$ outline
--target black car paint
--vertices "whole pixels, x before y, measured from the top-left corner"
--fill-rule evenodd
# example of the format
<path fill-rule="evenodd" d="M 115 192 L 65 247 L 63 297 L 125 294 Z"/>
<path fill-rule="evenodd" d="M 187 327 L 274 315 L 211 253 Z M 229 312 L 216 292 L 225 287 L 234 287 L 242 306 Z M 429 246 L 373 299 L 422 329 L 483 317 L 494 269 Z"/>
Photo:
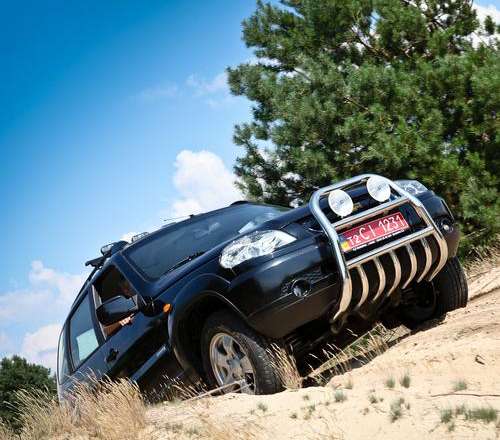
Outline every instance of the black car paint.
<path fill-rule="evenodd" d="M 162 377 L 197 380 L 200 372 L 193 350 L 199 349 L 185 334 L 193 329 L 201 330 L 200 309 L 206 313 L 217 307 L 227 307 L 258 332 L 272 338 L 284 337 L 298 327 L 324 315 L 334 307 L 339 298 L 340 289 L 327 238 L 314 227 L 308 205 L 286 212 L 260 226 L 259 230 L 282 229 L 297 237 L 296 241 L 269 255 L 249 260 L 230 270 L 222 268 L 219 263 L 220 252 L 230 240 L 208 251 L 156 280 L 148 280 L 133 266 L 127 256 L 127 248 L 112 255 L 89 283 L 82 288 L 73 305 L 68 319 L 85 294 L 90 294 L 92 318 L 98 335 L 99 347 L 76 369 L 69 356 L 70 375 L 59 380 L 58 388 L 60 399 L 74 387 L 75 380 L 86 380 L 89 373 L 98 380 L 106 375 L 112 378 L 128 377 L 134 379 L 142 389 L 152 390 Z M 149 306 L 135 315 L 133 321 L 106 341 L 97 322 L 91 282 L 112 265 L 120 271 Z M 445 236 L 451 256 L 455 255 L 458 245 L 458 228 L 446 204 L 430 190 L 418 196 L 436 222 L 446 219 L 453 227 Z M 290 279 L 313 270 L 322 275 L 315 278 L 309 294 L 299 298 L 289 291 L 283 291 Z M 410 208 L 401 207 L 411 226 L 418 227 Z M 162 312 L 165 304 L 172 305 L 169 313 Z M 66 333 L 66 352 L 69 352 L 69 338 Z M 239 209 L 237 205 L 222 209 Z M 67 324 L 64 331 L 69 332 Z"/>

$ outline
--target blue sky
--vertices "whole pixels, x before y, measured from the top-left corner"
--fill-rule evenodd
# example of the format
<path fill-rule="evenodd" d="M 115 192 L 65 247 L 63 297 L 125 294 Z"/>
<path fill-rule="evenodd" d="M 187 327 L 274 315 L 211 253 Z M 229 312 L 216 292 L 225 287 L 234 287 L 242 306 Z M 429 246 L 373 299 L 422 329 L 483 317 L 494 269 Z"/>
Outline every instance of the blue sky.
<path fill-rule="evenodd" d="M 189 1 L 138 1 L 122 0 L 72 2 L 52 0 L 48 2 L 3 2 L 0 17 L 0 144 L 0 229 L 3 233 L 0 259 L 0 356 L 18 352 L 34 361 L 54 366 L 54 346 L 60 323 L 85 274 L 84 260 L 97 256 L 100 246 L 125 234 L 150 229 L 161 224 L 162 218 L 218 207 L 242 196 L 231 186 L 233 161 L 240 152 L 232 143 L 233 124 L 250 119 L 249 104 L 245 99 L 230 97 L 225 83 L 224 68 L 251 59 L 252 54 L 241 41 L 241 21 L 254 10 L 254 1 L 239 0 Z M 498 0 L 479 3 L 500 8 Z"/>

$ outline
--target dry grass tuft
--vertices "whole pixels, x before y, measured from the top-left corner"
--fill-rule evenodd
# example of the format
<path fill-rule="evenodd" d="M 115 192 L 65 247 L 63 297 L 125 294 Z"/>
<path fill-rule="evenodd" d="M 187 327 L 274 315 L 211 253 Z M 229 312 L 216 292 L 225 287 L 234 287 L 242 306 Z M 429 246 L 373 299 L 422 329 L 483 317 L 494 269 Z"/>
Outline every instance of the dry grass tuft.
<path fill-rule="evenodd" d="M 95 437 L 106 439 L 134 439 L 145 426 L 145 404 L 137 385 L 121 378 L 117 383 L 106 380 L 99 382 L 97 393 L 90 390 L 88 386 L 78 386 L 75 393 L 80 424 L 88 430 L 95 427 Z"/>
<path fill-rule="evenodd" d="M 18 437 L 14 437 L 5 427 L 0 428 L 2 438 L 17 438 L 21 440 L 39 440 L 57 438 L 75 438 L 105 440 L 130 440 L 139 438 L 139 434 L 145 426 L 145 405 L 137 386 L 124 379 L 116 382 L 106 380 L 98 383 L 93 380 L 91 386 L 78 384 L 72 397 L 73 405 L 59 405 L 56 398 L 43 391 L 28 392 L 22 391 L 18 392 L 19 404 L 19 417 L 23 427 Z"/>
<path fill-rule="evenodd" d="M 276 344 L 272 344 L 272 348 L 268 352 L 272 359 L 271 363 L 278 373 L 282 384 L 287 389 L 297 389 L 302 388 L 303 383 L 303 379 L 298 370 L 295 358 L 291 353 Z"/>
<path fill-rule="evenodd" d="M 497 236 L 493 244 L 486 248 L 481 248 L 475 249 L 475 255 L 468 259 L 468 260 L 465 264 L 465 269 L 469 282 L 489 272 L 492 268 L 497 267 L 500 262 L 500 236 Z"/>
<path fill-rule="evenodd" d="M 269 427 L 264 428 L 257 418 L 265 417 L 264 413 L 267 411 L 267 406 L 263 404 L 259 404 L 259 410 L 263 412 L 257 415 L 255 410 L 251 411 L 254 417 L 250 417 L 231 415 L 222 415 L 210 411 L 210 398 L 181 403 L 184 416 L 182 424 L 178 423 L 174 426 L 168 423 L 165 425 L 164 420 L 169 418 L 163 414 L 160 424 L 163 424 L 163 428 L 155 432 L 154 440 L 173 439 L 183 440 L 191 439 L 195 440 L 199 439 L 216 440 L 254 440 L 268 438 L 272 438 L 271 432 Z M 176 414 L 179 409 L 174 409 Z"/>
<path fill-rule="evenodd" d="M 388 340 L 392 337 L 392 333 L 387 330 L 382 324 L 377 324 L 375 327 L 358 338 L 346 347 L 342 349 L 330 344 L 323 350 L 323 354 L 326 360 L 320 367 L 312 371 L 309 376 L 317 381 L 319 385 L 323 385 L 325 381 L 325 376 L 328 371 L 331 375 L 341 375 L 351 371 L 354 365 L 362 365 L 366 364 L 383 353 L 388 349 Z"/>
<path fill-rule="evenodd" d="M 33 440 L 46 438 L 50 438 L 54 435 L 67 432 L 72 431 L 74 420 L 74 416 L 72 410 L 67 406 L 60 406 L 56 398 L 46 391 L 42 390 L 27 391 L 22 390 L 17 393 L 19 404 L 18 410 L 19 412 L 18 417 L 23 427 L 19 437 L 24 440 Z"/>

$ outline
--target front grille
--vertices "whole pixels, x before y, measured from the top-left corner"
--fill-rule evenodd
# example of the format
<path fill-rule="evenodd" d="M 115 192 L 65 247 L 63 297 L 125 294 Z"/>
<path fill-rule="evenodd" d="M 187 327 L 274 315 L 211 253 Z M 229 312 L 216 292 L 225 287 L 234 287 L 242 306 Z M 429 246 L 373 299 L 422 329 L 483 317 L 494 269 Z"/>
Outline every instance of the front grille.
<path fill-rule="evenodd" d="M 351 307 L 352 311 L 358 311 L 362 316 L 370 308 L 393 294 L 399 288 L 403 289 L 407 287 L 413 282 L 421 282 L 429 272 L 431 268 L 438 260 L 438 250 L 433 237 L 425 237 L 419 240 L 414 241 L 387 253 L 367 261 L 350 270 L 352 285 L 352 292 Z"/>
<path fill-rule="evenodd" d="M 420 200 L 409 194 L 391 181 L 386 179 L 391 188 L 391 197 L 385 202 L 377 202 L 370 198 L 366 190 L 366 180 L 375 175 L 363 175 L 317 190 L 312 196 L 309 205 L 315 220 L 303 225 L 313 230 L 317 226 L 327 236 L 332 246 L 334 258 L 338 265 L 342 291 L 338 308 L 331 320 L 342 322 L 351 311 L 364 315 L 365 309 L 391 296 L 397 288 L 406 288 L 412 282 L 420 282 L 425 279 L 430 281 L 436 275 L 446 262 L 448 251 L 444 237 Z M 398 210 L 402 212 L 410 227 L 407 231 L 358 250 L 346 253 L 341 249 L 339 235 L 342 231 L 365 222 Z M 324 196 L 336 189 L 342 189 L 349 193 L 354 202 L 358 202 L 359 210 L 344 218 L 336 217 L 326 208 Z"/>

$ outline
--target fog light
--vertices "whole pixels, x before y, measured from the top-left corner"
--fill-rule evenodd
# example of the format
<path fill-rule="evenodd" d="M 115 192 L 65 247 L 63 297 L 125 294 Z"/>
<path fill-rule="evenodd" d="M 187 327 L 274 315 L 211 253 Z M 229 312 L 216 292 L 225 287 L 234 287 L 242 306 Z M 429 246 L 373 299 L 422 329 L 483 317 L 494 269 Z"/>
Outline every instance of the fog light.
<path fill-rule="evenodd" d="M 294 295 L 298 297 L 302 297 L 306 295 L 309 292 L 310 288 L 310 284 L 307 280 L 301 279 L 297 279 L 299 280 L 294 281 L 291 286 L 291 291 Z"/>
<path fill-rule="evenodd" d="M 341 190 L 335 190 L 329 193 L 328 200 L 329 205 L 333 212 L 342 217 L 344 217 L 352 213 L 354 206 L 353 202 L 351 198 L 345 191 Z"/>
<path fill-rule="evenodd" d="M 453 226 L 450 220 L 446 219 L 442 219 L 441 222 L 440 227 L 441 225 L 441 230 L 447 233 L 451 232 L 453 230 Z"/>
<path fill-rule="evenodd" d="M 378 176 L 373 176 L 368 179 L 367 184 L 367 190 L 371 197 L 380 202 L 384 202 L 390 198 L 391 192 L 390 186 L 386 179 L 382 177 Z"/>

